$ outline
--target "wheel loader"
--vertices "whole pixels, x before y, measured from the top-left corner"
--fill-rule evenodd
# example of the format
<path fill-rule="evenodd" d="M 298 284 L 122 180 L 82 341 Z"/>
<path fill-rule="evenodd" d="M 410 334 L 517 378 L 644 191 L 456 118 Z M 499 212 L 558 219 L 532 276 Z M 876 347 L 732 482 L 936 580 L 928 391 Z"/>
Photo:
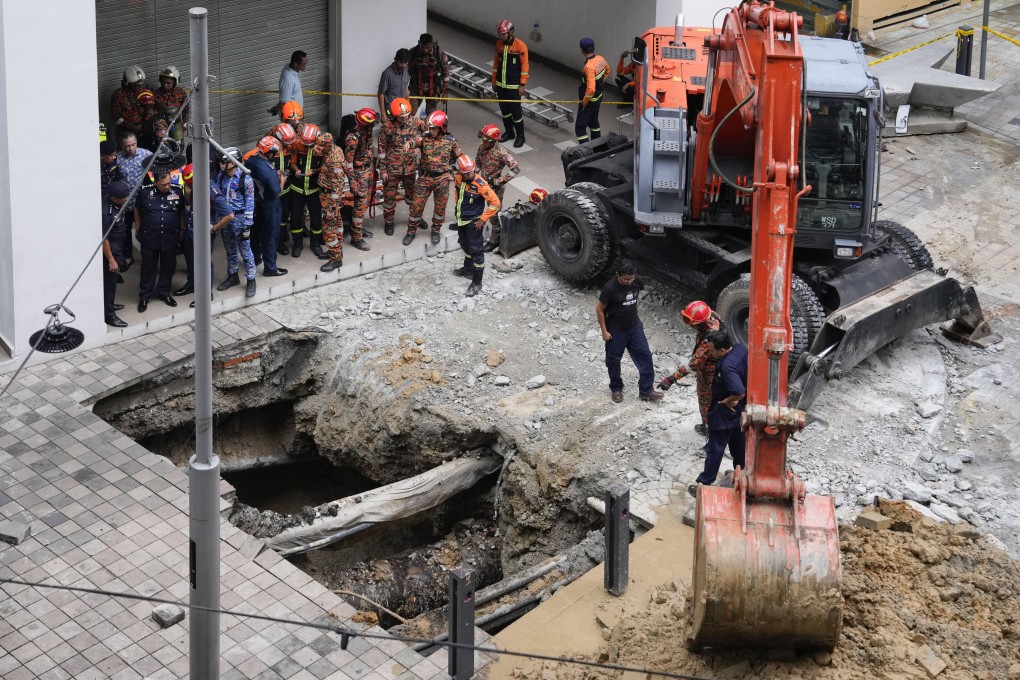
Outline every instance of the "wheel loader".
<path fill-rule="evenodd" d="M 786 464 L 786 441 L 808 421 L 806 411 L 827 380 L 836 379 L 880 347 L 912 329 L 947 320 L 946 332 L 975 343 L 994 341 L 973 290 L 934 270 L 931 256 L 920 239 L 902 224 L 878 218 L 883 92 L 858 43 L 799 35 L 800 16 L 754 0 L 728 10 L 718 29 L 685 26 L 681 14 L 673 27 L 653 28 L 635 41 L 631 59 L 638 65 L 635 81 L 634 142 L 615 134 L 566 150 L 562 157 L 567 188 L 545 198 L 534 215 L 535 239 L 551 268 L 570 281 L 589 282 L 610 274 L 623 255 L 642 261 L 645 270 L 711 303 L 749 355 L 747 404 L 740 424 L 747 432 L 746 469 L 736 468 L 733 487 L 698 486 L 690 645 L 694 647 L 752 646 L 831 650 L 839 641 L 843 608 L 837 522 L 832 498 L 810 495 Z"/>

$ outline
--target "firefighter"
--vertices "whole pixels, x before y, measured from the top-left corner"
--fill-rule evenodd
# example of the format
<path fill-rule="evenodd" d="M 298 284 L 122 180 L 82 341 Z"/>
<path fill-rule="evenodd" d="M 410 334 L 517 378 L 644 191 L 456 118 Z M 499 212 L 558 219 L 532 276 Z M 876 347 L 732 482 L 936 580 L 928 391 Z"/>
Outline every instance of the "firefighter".
<path fill-rule="evenodd" d="M 716 361 L 705 339 L 709 333 L 720 330 L 722 326 L 721 318 L 704 301 L 692 301 L 681 312 L 683 322 L 696 331 L 694 349 L 689 362 L 678 367 L 674 373 L 663 378 L 658 385 L 661 390 L 666 390 L 690 373 L 695 374 L 701 422 L 694 427 L 697 433 L 708 437 L 708 412 L 711 405 L 712 386 L 716 368 Z"/>
<path fill-rule="evenodd" d="M 416 160 L 413 152 L 404 148 L 426 130 L 426 125 L 421 119 L 413 115 L 410 102 L 405 98 L 398 98 L 393 100 L 390 108 L 391 118 L 383 124 L 378 140 L 378 151 L 377 156 L 384 194 L 383 210 L 384 222 L 384 234 L 389 235 L 394 234 L 397 189 L 402 185 L 405 199 L 409 202 L 414 194 Z"/>
<path fill-rule="evenodd" d="M 347 165 L 345 169 L 350 183 L 350 188 L 354 198 L 353 215 L 351 234 L 351 246 L 363 251 L 371 250 L 364 238 L 371 238 L 372 232 L 363 228 L 364 215 L 375 191 L 375 171 L 372 144 L 372 130 L 380 115 L 372 108 L 362 108 L 355 113 L 356 126 L 344 137 L 344 154 Z"/>
<path fill-rule="evenodd" d="M 319 259 L 325 260 L 330 257 L 323 251 L 322 212 L 320 197 L 319 174 L 323 156 L 314 154 L 314 147 L 321 134 L 320 128 L 313 124 L 306 124 L 303 129 L 300 138 L 291 146 L 290 175 L 287 185 L 289 189 L 290 230 L 293 241 L 292 256 L 299 257 L 303 249 L 304 213 L 307 208 L 309 219 L 309 241 L 312 252 Z"/>
<path fill-rule="evenodd" d="M 142 91 L 148 89 L 144 72 L 139 66 L 133 65 L 126 67 L 123 75 L 121 87 L 114 92 L 111 98 L 111 112 L 120 133 L 126 130 L 133 131 L 137 136 L 140 132 L 144 121 L 142 110 L 137 101 L 137 95 Z"/>
<path fill-rule="evenodd" d="M 408 144 L 407 149 L 416 148 L 422 150 L 418 166 L 418 177 L 415 185 L 414 196 L 410 209 L 407 235 L 402 240 L 404 246 L 410 245 L 415 237 L 417 229 L 423 226 L 422 217 L 426 203 L 430 195 L 434 197 L 434 211 L 432 221 L 431 243 L 438 244 L 441 239 L 440 230 L 445 217 L 451 179 L 450 168 L 461 154 L 461 150 L 455 138 L 446 131 L 448 119 L 444 112 L 437 110 L 428 115 L 427 120 L 428 131 Z"/>
<path fill-rule="evenodd" d="M 469 298 L 481 292 L 484 267 L 483 229 L 486 223 L 498 214 L 501 203 L 495 192 L 477 172 L 475 162 L 465 155 L 461 155 L 456 159 L 454 181 L 456 196 L 455 213 L 458 232 L 458 242 L 465 254 L 464 265 L 458 269 L 454 270 L 454 274 L 471 279 L 471 283 L 465 294 Z"/>
<path fill-rule="evenodd" d="M 154 93 L 156 104 L 167 116 L 168 122 L 180 110 L 187 98 L 187 92 L 179 86 L 179 71 L 174 65 L 168 65 L 160 72 L 159 77 L 160 86 Z M 178 141 L 183 140 L 183 125 L 190 121 L 189 108 L 184 108 L 181 121 L 170 130 L 171 136 Z"/>
<path fill-rule="evenodd" d="M 483 127 L 478 135 L 481 141 L 475 157 L 475 162 L 478 172 L 495 192 L 500 202 L 504 201 L 505 185 L 520 173 L 520 168 L 513 156 L 503 147 L 497 143 L 500 138 L 499 126 L 492 124 L 488 124 Z M 499 246 L 501 231 L 500 223 L 498 217 L 491 221 L 491 229 L 489 237 L 484 246 L 484 252 L 491 252 Z"/>
<path fill-rule="evenodd" d="M 343 206 L 344 185 L 346 176 L 344 155 L 342 149 L 334 144 L 333 137 L 330 133 L 321 133 L 315 143 L 313 153 L 322 158 L 319 175 L 320 196 L 324 237 L 324 244 L 328 251 L 329 260 L 320 267 L 320 271 L 329 272 L 342 266 L 343 221 L 341 213 Z"/>
<path fill-rule="evenodd" d="M 619 57 L 615 82 L 617 86 L 621 91 L 623 99 L 627 101 L 634 101 L 635 84 L 634 80 L 636 67 L 632 59 L 629 64 L 624 62 L 632 55 L 632 50 L 625 50 Z M 617 105 L 620 108 L 625 108 L 629 105 L 625 102 Z"/>
<path fill-rule="evenodd" d="M 514 25 L 507 18 L 497 24 L 496 31 L 499 37 L 496 47 L 491 81 L 498 100 L 505 130 L 499 141 L 503 142 L 514 140 L 514 147 L 519 148 L 525 144 L 523 113 L 520 101 L 523 96 L 529 75 L 528 49 L 525 43 L 514 36 Z"/>
<path fill-rule="evenodd" d="M 591 139 L 597 139 L 601 136 L 601 132 L 598 117 L 604 90 L 605 81 L 611 71 L 609 64 L 603 57 L 595 54 L 594 40 L 589 37 L 581 38 L 579 45 L 581 52 L 586 61 L 582 69 L 582 82 L 578 89 L 578 94 L 580 101 L 577 115 L 575 119 L 575 133 L 578 143 L 584 143 Z"/>
<path fill-rule="evenodd" d="M 282 107 L 280 112 L 281 122 L 289 124 L 293 127 L 296 133 L 300 134 L 302 125 L 303 115 L 303 107 L 295 101 L 287 101 Z"/>

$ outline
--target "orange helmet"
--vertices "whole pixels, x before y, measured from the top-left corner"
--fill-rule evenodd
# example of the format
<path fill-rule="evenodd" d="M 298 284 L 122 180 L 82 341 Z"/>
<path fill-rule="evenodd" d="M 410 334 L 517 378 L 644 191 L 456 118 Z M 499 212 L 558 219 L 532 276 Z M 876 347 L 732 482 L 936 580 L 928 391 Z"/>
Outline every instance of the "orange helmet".
<path fill-rule="evenodd" d="M 314 145 L 321 134 L 320 127 L 312 123 L 304 126 L 300 137 L 301 143 L 308 147 L 310 147 Z"/>
<path fill-rule="evenodd" d="M 267 135 L 261 138 L 257 144 L 257 149 L 260 153 L 267 154 L 274 152 L 280 152 L 282 148 L 281 142 L 276 137 Z"/>
<path fill-rule="evenodd" d="M 508 33 L 512 33 L 514 30 L 514 26 L 512 22 L 508 19 L 504 19 L 499 22 L 496 29 L 496 34 Z"/>
<path fill-rule="evenodd" d="M 390 105 L 390 111 L 393 116 L 397 117 L 410 114 L 412 111 L 411 103 L 405 98 L 395 98 Z"/>
<path fill-rule="evenodd" d="M 433 110 L 427 117 L 427 123 L 429 127 L 435 127 L 445 131 L 447 123 L 447 116 L 444 112 L 437 110 Z"/>
<path fill-rule="evenodd" d="M 495 141 L 499 141 L 501 137 L 500 128 L 494 124 L 486 124 L 481 130 L 479 134 L 480 137 L 490 139 Z"/>
<path fill-rule="evenodd" d="M 144 106 L 151 105 L 155 103 L 155 98 L 153 93 L 149 90 L 141 90 L 136 96 L 136 101 L 140 104 Z"/>
<path fill-rule="evenodd" d="M 296 141 L 297 137 L 294 127 L 287 123 L 283 123 L 276 126 L 272 129 L 271 134 L 279 140 L 283 145 L 288 146 Z"/>
<path fill-rule="evenodd" d="M 682 311 L 682 316 L 689 325 L 694 325 L 703 323 L 710 318 L 712 311 L 709 305 L 702 301 L 696 300 L 688 304 Z"/>
<path fill-rule="evenodd" d="M 303 117 L 303 109 L 301 105 L 295 101 L 292 100 L 285 103 L 282 109 L 281 116 L 285 122 L 296 121 L 300 121 Z"/>
<path fill-rule="evenodd" d="M 355 113 L 355 118 L 358 124 L 364 126 L 372 126 L 378 121 L 378 114 L 373 108 L 362 108 Z"/>
<path fill-rule="evenodd" d="M 543 200 L 549 196 L 549 192 L 547 190 L 540 188 L 535 188 L 531 193 L 529 197 L 530 202 L 535 205 L 540 204 Z"/>
<path fill-rule="evenodd" d="M 189 163 L 181 168 L 181 174 L 183 179 L 186 184 L 191 184 L 193 180 L 193 164 Z"/>
<path fill-rule="evenodd" d="M 466 173 L 473 172 L 476 168 L 476 164 L 471 158 L 463 154 L 456 158 L 456 166 L 459 173 Z"/>

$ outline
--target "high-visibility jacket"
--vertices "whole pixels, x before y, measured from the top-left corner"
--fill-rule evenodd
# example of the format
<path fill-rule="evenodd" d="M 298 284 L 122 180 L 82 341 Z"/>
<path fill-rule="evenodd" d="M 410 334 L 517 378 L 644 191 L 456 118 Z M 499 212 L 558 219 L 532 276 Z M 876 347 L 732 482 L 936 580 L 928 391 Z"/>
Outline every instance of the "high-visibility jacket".
<path fill-rule="evenodd" d="M 313 155 L 313 147 L 306 147 L 302 146 L 304 153 L 294 155 L 293 159 L 299 170 L 305 176 L 299 177 L 292 176 L 288 184 L 289 189 L 299 194 L 306 195 L 313 195 L 319 192 L 318 174 L 310 175 L 313 171 L 319 170 L 322 163 L 322 157 Z"/>
<path fill-rule="evenodd" d="M 497 214 L 501 206 L 500 201 L 496 194 L 486 181 L 477 172 L 470 182 L 466 181 L 461 173 L 456 173 L 454 181 L 457 199 L 455 211 L 458 226 L 462 227 L 470 224 L 477 220 L 485 222 Z"/>
<path fill-rule="evenodd" d="M 605 79 L 609 76 L 611 71 L 608 62 L 602 57 L 598 55 L 588 56 L 582 71 L 581 84 L 578 89 L 578 95 L 582 100 L 582 105 L 586 106 L 591 102 L 598 102 L 602 100 Z"/>
<path fill-rule="evenodd" d="M 515 88 L 522 85 L 526 85 L 529 75 L 529 67 L 528 48 L 524 42 L 515 37 L 508 46 L 501 41 L 497 40 L 492 75 L 492 85 L 503 88 Z"/>

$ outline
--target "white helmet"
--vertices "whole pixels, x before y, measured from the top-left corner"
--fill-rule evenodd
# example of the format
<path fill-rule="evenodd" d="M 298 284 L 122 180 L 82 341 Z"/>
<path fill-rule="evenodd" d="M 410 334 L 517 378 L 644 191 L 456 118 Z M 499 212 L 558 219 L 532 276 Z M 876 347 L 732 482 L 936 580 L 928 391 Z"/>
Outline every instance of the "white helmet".
<path fill-rule="evenodd" d="M 167 65 L 159 74 L 159 78 L 168 77 L 174 78 L 177 83 L 181 82 L 180 81 L 179 71 L 174 65 Z"/>
<path fill-rule="evenodd" d="M 225 147 L 220 158 L 220 162 L 226 162 L 237 163 L 241 158 L 241 153 L 237 147 Z"/>
<path fill-rule="evenodd" d="M 144 71 L 138 65 L 132 65 L 127 67 L 126 66 L 123 76 L 123 84 L 126 85 L 144 84 L 146 77 Z"/>

